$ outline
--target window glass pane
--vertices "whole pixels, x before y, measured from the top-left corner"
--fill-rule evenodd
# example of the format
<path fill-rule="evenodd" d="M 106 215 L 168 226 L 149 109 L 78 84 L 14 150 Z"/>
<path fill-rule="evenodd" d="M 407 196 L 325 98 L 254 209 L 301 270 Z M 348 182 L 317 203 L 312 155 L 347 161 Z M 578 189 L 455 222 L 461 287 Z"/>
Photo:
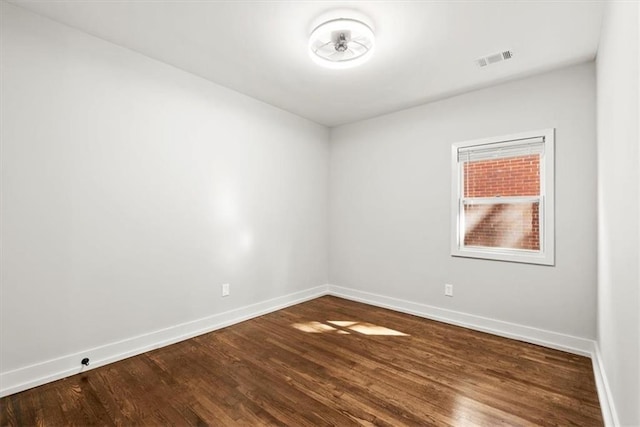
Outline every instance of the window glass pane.
<path fill-rule="evenodd" d="M 520 156 L 468 162 L 464 162 L 464 197 L 530 196 L 538 196 L 540 192 L 540 154 Z"/>
<path fill-rule="evenodd" d="M 478 204 L 464 205 L 464 221 L 465 227 L 464 246 L 469 246 L 531 250 L 540 251 L 540 229 L 539 202 L 531 202 L 529 203 Z"/>

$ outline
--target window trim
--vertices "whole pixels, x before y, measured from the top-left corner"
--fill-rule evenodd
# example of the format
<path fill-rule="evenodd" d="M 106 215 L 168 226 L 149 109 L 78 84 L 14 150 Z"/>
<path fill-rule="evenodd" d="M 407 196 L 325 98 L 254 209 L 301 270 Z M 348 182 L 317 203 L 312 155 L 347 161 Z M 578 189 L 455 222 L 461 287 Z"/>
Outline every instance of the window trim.
<path fill-rule="evenodd" d="M 549 128 L 535 131 L 531 131 L 497 137 L 484 138 L 456 143 L 452 144 L 451 151 L 451 255 L 455 257 L 463 257 L 555 266 L 555 212 L 554 208 L 555 194 L 555 128 Z M 462 163 L 458 158 L 458 152 L 460 148 L 493 144 L 499 144 L 503 146 L 516 145 L 530 139 L 540 137 L 544 138 L 544 151 L 540 159 L 540 196 L 502 197 L 504 201 L 522 202 L 526 199 L 539 199 L 540 252 L 525 249 L 495 248 L 471 246 L 463 246 L 463 232 L 464 228 L 462 211 L 464 200 L 462 196 L 463 172 Z M 488 198 L 493 203 L 500 203 L 494 198 Z"/>

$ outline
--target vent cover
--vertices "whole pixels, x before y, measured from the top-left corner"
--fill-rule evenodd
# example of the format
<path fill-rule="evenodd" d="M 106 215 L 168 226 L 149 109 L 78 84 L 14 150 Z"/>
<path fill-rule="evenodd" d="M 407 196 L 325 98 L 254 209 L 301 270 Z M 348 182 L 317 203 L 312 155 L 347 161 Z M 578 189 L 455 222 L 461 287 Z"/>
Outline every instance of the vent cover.
<path fill-rule="evenodd" d="M 495 63 L 510 59 L 513 57 L 513 53 L 510 49 L 502 52 L 491 54 L 477 59 L 476 64 L 480 67 L 484 67 L 488 65 L 495 64 Z"/>

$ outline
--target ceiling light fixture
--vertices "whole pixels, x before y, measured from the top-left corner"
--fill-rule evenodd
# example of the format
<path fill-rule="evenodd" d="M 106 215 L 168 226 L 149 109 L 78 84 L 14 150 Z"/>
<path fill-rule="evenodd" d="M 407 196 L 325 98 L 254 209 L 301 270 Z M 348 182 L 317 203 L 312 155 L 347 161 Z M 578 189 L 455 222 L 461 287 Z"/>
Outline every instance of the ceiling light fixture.
<path fill-rule="evenodd" d="M 321 66 L 334 69 L 343 69 L 357 66 L 367 61 L 372 56 L 375 45 L 375 38 L 371 27 L 359 20 L 347 18 L 339 18 L 327 21 L 319 25 L 312 31 L 309 41 L 309 53 L 312 60 Z"/>

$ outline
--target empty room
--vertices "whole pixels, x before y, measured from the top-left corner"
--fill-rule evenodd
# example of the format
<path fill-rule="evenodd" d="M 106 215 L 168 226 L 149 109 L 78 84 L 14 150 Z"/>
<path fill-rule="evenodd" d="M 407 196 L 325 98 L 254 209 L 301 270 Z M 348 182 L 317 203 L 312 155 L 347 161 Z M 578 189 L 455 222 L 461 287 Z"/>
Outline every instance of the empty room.
<path fill-rule="evenodd" d="M 633 0 L 514 0 L 414 1 L 0 0 L 0 156 L 1 160 L 0 319 L 0 425 L 418 426 L 640 426 L 640 2 Z"/>

